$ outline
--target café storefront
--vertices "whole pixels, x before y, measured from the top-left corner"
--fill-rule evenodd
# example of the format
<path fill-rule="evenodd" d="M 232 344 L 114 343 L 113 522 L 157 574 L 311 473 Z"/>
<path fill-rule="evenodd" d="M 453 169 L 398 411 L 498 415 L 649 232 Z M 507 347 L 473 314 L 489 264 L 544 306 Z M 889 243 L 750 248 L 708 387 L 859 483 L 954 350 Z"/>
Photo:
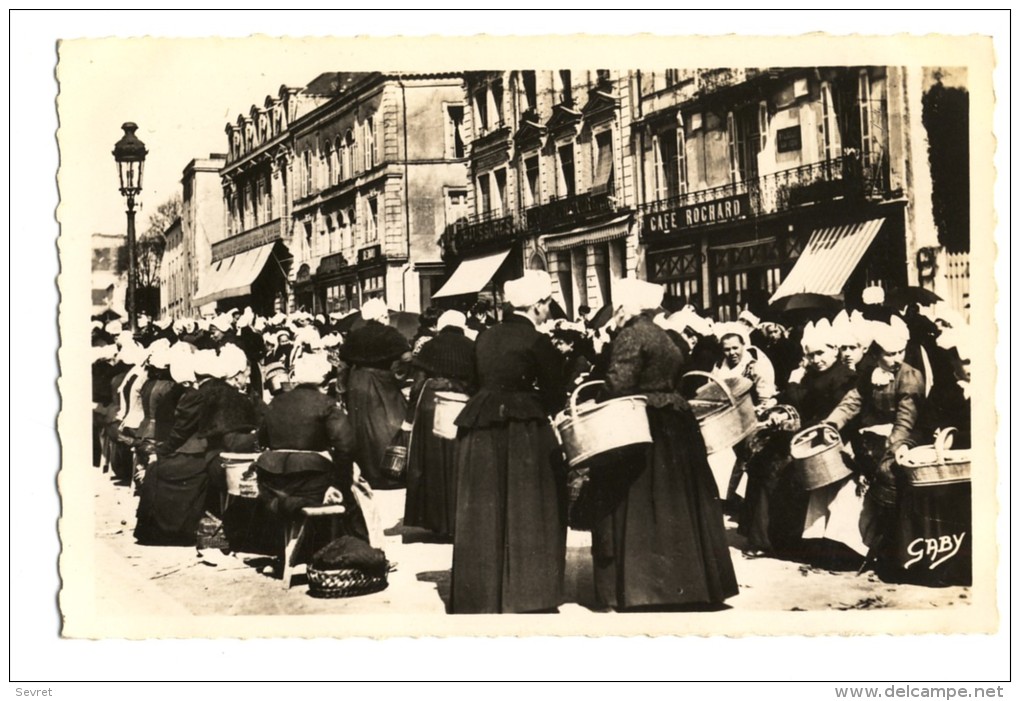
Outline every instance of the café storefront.
<path fill-rule="evenodd" d="M 763 206 L 763 188 L 753 183 L 751 187 L 726 186 L 644 206 L 641 212 L 641 237 L 645 246 L 647 279 L 666 286 L 666 306 L 673 310 L 689 303 L 720 321 L 734 320 L 745 308 L 764 317 L 771 303 L 780 297 L 799 292 L 812 292 L 856 300 L 864 287 L 873 284 L 893 286 L 904 282 L 904 207 L 902 202 L 828 201 L 783 208 Z"/>

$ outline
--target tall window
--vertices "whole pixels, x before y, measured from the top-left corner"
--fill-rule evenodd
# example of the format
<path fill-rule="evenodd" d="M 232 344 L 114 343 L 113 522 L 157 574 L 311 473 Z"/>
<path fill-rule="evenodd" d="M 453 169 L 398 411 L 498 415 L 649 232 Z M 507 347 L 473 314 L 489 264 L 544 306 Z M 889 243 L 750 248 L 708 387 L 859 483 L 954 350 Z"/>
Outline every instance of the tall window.
<path fill-rule="evenodd" d="M 467 190 L 459 189 L 452 189 L 447 191 L 446 222 L 448 226 L 458 221 L 468 214 L 468 194 Z"/>
<path fill-rule="evenodd" d="M 861 131 L 861 156 L 862 164 L 866 166 L 870 165 L 873 159 L 874 145 L 872 139 L 872 120 L 871 87 L 870 77 L 866 68 L 859 73 L 858 84 L 859 119 Z"/>
<path fill-rule="evenodd" d="M 345 135 L 344 152 L 344 163 L 343 168 L 346 179 L 355 176 L 354 160 L 355 142 L 353 130 L 348 129 Z"/>
<path fill-rule="evenodd" d="M 727 115 L 728 156 L 730 171 L 730 182 L 735 183 L 742 181 L 742 169 L 740 161 L 743 149 L 737 131 L 737 124 L 733 113 L 732 112 Z"/>
<path fill-rule="evenodd" d="M 489 173 L 478 175 L 477 181 L 479 208 L 480 213 L 485 214 L 491 211 L 492 207 L 491 192 L 490 188 Z"/>
<path fill-rule="evenodd" d="M 364 146 L 365 166 L 365 170 L 370 170 L 375 167 L 376 162 L 375 155 L 375 145 L 374 122 L 373 117 L 369 116 L 365 123 L 365 142 Z"/>
<path fill-rule="evenodd" d="M 572 106 L 573 102 L 571 80 L 571 70 L 559 70 L 560 90 L 560 98 L 563 105 Z"/>
<path fill-rule="evenodd" d="M 678 119 L 677 134 L 677 162 L 678 184 L 678 194 L 682 195 L 688 193 L 688 170 L 685 125 L 682 116 Z"/>
<path fill-rule="evenodd" d="M 496 216 L 501 216 L 506 213 L 507 209 L 506 191 L 507 181 L 507 172 L 505 168 L 501 168 L 493 172 L 495 185 L 494 194 L 494 205 L 493 209 L 497 212 Z"/>
<path fill-rule="evenodd" d="M 337 185 L 346 178 L 343 168 L 343 144 L 340 136 L 337 137 L 334 144 L 334 155 L 336 163 L 335 167 L 336 171 L 336 179 Z"/>
<path fill-rule="evenodd" d="M 463 133 L 463 128 L 464 106 L 447 104 L 446 106 L 446 154 L 447 158 L 464 158 L 466 155 L 466 151 Z"/>
<path fill-rule="evenodd" d="M 304 167 L 304 173 L 303 177 L 304 181 L 303 186 L 303 195 L 307 196 L 312 193 L 313 185 L 313 180 L 312 157 L 310 151 L 306 150 L 303 155 Z"/>
<path fill-rule="evenodd" d="M 575 195 L 576 191 L 575 169 L 574 164 L 573 143 L 560 146 L 557 150 L 557 157 L 559 168 L 557 194 L 562 197 L 571 197 Z"/>
<path fill-rule="evenodd" d="M 379 237 L 379 226 L 378 199 L 375 197 L 370 197 L 367 201 L 366 236 L 366 241 L 377 241 Z"/>
<path fill-rule="evenodd" d="M 334 157 L 333 149 L 331 144 L 327 142 L 324 147 L 327 175 L 327 186 L 331 186 L 335 184 Z"/>
<path fill-rule="evenodd" d="M 504 123 L 504 113 L 503 98 L 504 92 L 502 79 L 497 79 L 490 85 L 490 93 L 492 101 L 492 113 L 493 119 L 492 128 L 500 128 Z"/>
<path fill-rule="evenodd" d="M 541 199 L 540 188 L 540 183 L 539 158 L 538 155 L 525 159 L 524 164 L 525 175 L 524 179 L 524 200 L 525 206 L 531 206 L 540 203 Z"/>
<path fill-rule="evenodd" d="M 759 103 L 758 112 L 758 124 L 759 142 L 758 151 L 760 152 L 765 150 L 768 134 L 768 112 L 767 103 L 763 101 Z M 824 102 L 824 89 L 823 91 L 823 104 Z"/>
<path fill-rule="evenodd" d="M 474 94 L 475 110 L 480 135 L 486 134 L 489 126 L 488 105 L 488 92 L 487 87 L 483 87 Z"/>
<path fill-rule="evenodd" d="M 676 129 L 668 129 L 660 132 L 653 137 L 654 190 L 657 201 L 675 197 L 680 194 L 679 178 L 680 166 L 678 159 L 678 135 Z"/>
<path fill-rule="evenodd" d="M 612 194 L 614 190 L 614 165 L 612 141 L 612 132 L 608 130 L 597 135 L 595 139 L 594 174 L 592 185 L 592 193 L 607 193 Z"/>
<path fill-rule="evenodd" d="M 838 157 L 841 153 L 840 136 L 833 101 L 831 86 L 828 82 L 823 82 L 821 89 L 822 113 L 822 121 L 824 156 L 827 161 Z"/>
<path fill-rule="evenodd" d="M 521 72 L 524 92 L 525 102 L 526 109 L 537 110 L 537 95 L 536 72 L 532 70 L 527 70 Z"/>
<path fill-rule="evenodd" d="M 679 82 L 679 69 L 665 69 L 665 83 L 666 87 L 670 87 L 674 85 Z"/>
<path fill-rule="evenodd" d="M 349 234 L 349 240 L 345 242 L 346 246 L 355 247 L 355 228 L 357 220 L 356 214 L 356 210 L 353 206 L 346 210 L 346 222 Z"/>

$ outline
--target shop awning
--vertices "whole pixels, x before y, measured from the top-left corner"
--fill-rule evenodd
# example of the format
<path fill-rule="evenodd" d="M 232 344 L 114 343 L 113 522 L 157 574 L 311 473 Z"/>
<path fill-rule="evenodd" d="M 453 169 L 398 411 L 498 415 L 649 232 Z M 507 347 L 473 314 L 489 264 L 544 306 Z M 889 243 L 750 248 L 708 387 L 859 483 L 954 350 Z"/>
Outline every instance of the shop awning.
<path fill-rule="evenodd" d="M 486 286 L 509 255 L 510 249 L 497 253 L 463 260 L 446 283 L 437 292 L 432 295 L 433 299 L 443 297 L 448 297 L 479 292 Z"/>
<path fill-rule="evenodd" d="M 201 306 L 219 300 L 250 294 L 252 285 L 265 266 L 271 254 L 275 243 L 271 243 L 223 259 L 213 264 L 201 282 L 200 287 L 192 301 L 193 306 Z"/>
<path fill-rule="evenodd" d="M 631 214 L 625 214 L 604 223 L 575 228 L 565 232 L 548 235 L 542 238 L 546 251 L 560 251 L 584 244 L 596 244 L 623 237 L 627 235 L 629 229 Z"/>
<path fill-rule="evenodd" d="M 847 281 L 872 243 L 885 219 L 881 218 L 847 225 L 817 229 L 812 233 L 806 246 L 793 268 L 769 300 L 770 304 L 781 298 L 800 293 L 810 293 L 833 296 L 841 294 Z"/>

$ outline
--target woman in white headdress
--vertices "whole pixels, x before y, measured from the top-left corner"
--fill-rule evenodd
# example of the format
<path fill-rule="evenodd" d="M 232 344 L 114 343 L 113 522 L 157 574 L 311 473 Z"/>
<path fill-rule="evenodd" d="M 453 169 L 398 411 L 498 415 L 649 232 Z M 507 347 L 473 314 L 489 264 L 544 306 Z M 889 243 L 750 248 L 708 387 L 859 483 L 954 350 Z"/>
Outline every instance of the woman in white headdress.
<path fill-rule="evenodd" d="M 500 323 L 479 333 L 475 348 L 479 390 L 467 403 L 455 423 L 459 426 L 457 453 L 458 486 L 452 574 L 451 608 L 453 613 L 517 613 L 553 610 L 562 603 L 566 550 L 566 474 L 549 417 L 562 407 L 563 393 L 562 364 L 550 338 L 536 329 L 549 318 L 552 292 L 548 274 L 529 270 L 522 278 L 505 283 L 504 296 L 513 309 Z"/>
<path fill-rule="evenodd" d="M 663 287 L 627 277 L 614 285 L 615 321 L 620 331 L 612 342 L 605 382 L 609 396 L 644 395 L 653 443 L 609 455 L 591 465 L 588 501 L 592 519 L 592 548 L 596 596 L 601 605 L 620 610 L 719 603 L 739 592 L 726 541 L 720 500 L 697 421 L 675 384 L 683 356 L 666 332 L 652 321 L 652 315 L 662 302 Z"/>

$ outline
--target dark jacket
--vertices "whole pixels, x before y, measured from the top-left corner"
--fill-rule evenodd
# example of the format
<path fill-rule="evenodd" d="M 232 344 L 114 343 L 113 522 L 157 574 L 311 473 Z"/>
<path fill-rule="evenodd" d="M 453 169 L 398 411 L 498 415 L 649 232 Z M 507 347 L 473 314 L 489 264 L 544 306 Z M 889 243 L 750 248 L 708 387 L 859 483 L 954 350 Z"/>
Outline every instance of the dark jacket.
<path fill-rule="evenodd" d="M 424 344 L 418 354 L 412 361 L 413 365 L 425 371 L 428 376 L 459 380 L 470 385 L 475 384 L 475 342 L 466 337 L 462 329 L 455 327 L 446 327 Z"/>
<path fill-rule="evenodd" d="M 331 467 L 328 461 L 314 452 L 330 451 L 334 456 L 348 458 L 354 453 L 354 433 L 350 420 L 333 399 L 310 386 L 301 385 L 275 397 L 266 408 L 258 434 L 260 445 L 272 451 L 311 451 L 306 453 L 275 452 L 263 453 L 259 459 L 259 468 L 279 474 L 310 471 L 328 471 Z"/>
<path fill-rule="evenodd" d="M 683 359 L 682 354 L 666 332 L 645 315 L 639 315 L 627 322 L 613 341 L 610 350 L 610 360 L 605 379 L 607 392 L 612 396 L 639 394 L 647 396 L 649 405 L 658 408 L 669 406 L 676 408 L 686 408 L 686 402 L 676 389 L 675 381 Z"/>
<path fill-rule="evenodd" d="M 230 451 L 245 451 L 255 448 L 253 439 L 246 440 L 238 434 L 252 434 L 259 425 L 258 411 L 252 399 L 221 379 L 213 378 L 204 383 L 199 390 L 205 397 L 207 414 L 200 432 L 201 437 L 206 438 L 210 449 L 224 449 Z"/>
<path fill-rule="evenodd" d="M 547 335 L 540 333 L 529 319 L 518 314 L 510 314 L 501 322 L 481 333 L 475 343 L 475 365 L 480 390 L 467 403 L 456 422 L 458 426 L 481 427 L 502 423 L 508 420 L 543 419 L 559 410 L 563 405 L 564 387 L 562 375 L 562 358 Z"/>
<path fill-rule="evenodd" d="M 779 403 L 792 405 L 797 411 L 801 420 L 801 426 L 806 428 L 817 424 L 824 420 L 856 383 L 856 375 L 840 362 L 836 362 L 828 369 L 819 373 L 806 372 L 801 381 L 790 384 L 778 399 Z"/>

